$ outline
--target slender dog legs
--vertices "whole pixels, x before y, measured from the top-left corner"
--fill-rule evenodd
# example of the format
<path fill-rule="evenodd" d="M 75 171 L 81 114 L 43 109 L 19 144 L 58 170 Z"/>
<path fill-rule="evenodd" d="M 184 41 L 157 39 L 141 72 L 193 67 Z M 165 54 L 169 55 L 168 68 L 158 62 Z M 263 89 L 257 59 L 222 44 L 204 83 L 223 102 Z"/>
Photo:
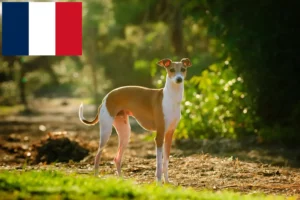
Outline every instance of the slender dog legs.
<path fill-rule="evenodd" d="M 117 170 L 118 176 L 122 176 L 121 172 L 121 168 L 122 158 L 124 152 L 129 142 L 130 135 L 131 131 L 131 129 L 127 115 L 123 115 L 125 116 L 117 116 L 115 119 L 113 124 L 118 134 L 119 140 L 119 145 L 117 154 L 114 160 Z"/>
<path fill-rule="evenodd" d="M 169 158 L 172 142 L 172 138 L 174 131 L 175 130 L 170 130 L 172 131 L 168 131 L 165 135 L 164 150 L 163 163 L 163 167 L 164 179 L 165 183 L 169 183 L 168 176 L 168 170 Z"/>
<path fill-rule="evenodd" d="M 100 140 L 98 149 L 97 153 L 95 157 L 95 162 L 94 166 L 95 170 L 95 176 L 98 176 L 99 172 L 99 166 L 101 154 L 103 150 L 104 147 L 108 141 L 111 135 L 112 129 L 113 120 L 114 120 L 109 114 L 105 105 L 104 103 L 100 111 L 100 124 L 99 122 L 100 128 Z"/>

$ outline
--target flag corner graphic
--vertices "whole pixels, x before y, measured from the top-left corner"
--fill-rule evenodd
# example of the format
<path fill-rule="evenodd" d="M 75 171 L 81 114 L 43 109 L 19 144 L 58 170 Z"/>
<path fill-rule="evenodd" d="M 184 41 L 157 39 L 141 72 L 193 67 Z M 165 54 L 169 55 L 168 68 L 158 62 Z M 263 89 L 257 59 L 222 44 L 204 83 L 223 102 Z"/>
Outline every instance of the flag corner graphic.
<path fill-rule="evenodd" d="M 2 56 L 20 56 L 24 55 L 47 56 L 53 55 L 62 56 L 82 56 L 82 2 L 2 2 Z"/>

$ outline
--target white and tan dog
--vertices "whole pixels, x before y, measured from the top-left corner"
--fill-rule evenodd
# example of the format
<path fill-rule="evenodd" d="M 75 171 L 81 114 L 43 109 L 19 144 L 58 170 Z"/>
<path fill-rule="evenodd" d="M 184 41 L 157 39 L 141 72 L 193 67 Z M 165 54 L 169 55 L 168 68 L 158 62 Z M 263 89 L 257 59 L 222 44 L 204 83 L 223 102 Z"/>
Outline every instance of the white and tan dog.
<path fill-rule="evenodd" d="M 182 100 L 184 91 L 184 80 L 186 76 L 187 68 L 192 65 L 188 58 L 184 58 L 179 62 L 173 62 L 169 59 L 163 59 L 156 64 L 165 68 L 167 72 L 166 82 L 164 88 L 160 89 L 153 89 L 137 86 L 127 86 L 118 88 L 113 90 L 106 95 L 98 109 L 97 115 L 93 121 L 87 121 L 83 116 L 83 106 L 81 103 L 79 110 L 79 117 L 82 122 L 87 125 L 95 125 L 99 120 L 100 128 L 100 141 L 98 150 L 95 159 L 95 175 L 98 177 L 100 157 L 104 147 L 108 140 L 112 131 L 112 126 L 114 126 L 119 136 L 119 145 L 117 154 L 114 160 L 117 170 L 118 175 L 121 176 L 121 162 L 124 151 L 129 141 L 131 130 L 129 122 L 129 116 L 133 116 L 144 129 L 156 132 L 155 143 L 156 141 L 156 175 L 158 183 L 161 183 L 162 173 L 164 173 L 164 180 L 168 184 L 168 165 L 173 133 L 181 117 L 180 108 L 180 104 Z M 164 156 L 163 153 L 163 146 L 164 148 Z"/>

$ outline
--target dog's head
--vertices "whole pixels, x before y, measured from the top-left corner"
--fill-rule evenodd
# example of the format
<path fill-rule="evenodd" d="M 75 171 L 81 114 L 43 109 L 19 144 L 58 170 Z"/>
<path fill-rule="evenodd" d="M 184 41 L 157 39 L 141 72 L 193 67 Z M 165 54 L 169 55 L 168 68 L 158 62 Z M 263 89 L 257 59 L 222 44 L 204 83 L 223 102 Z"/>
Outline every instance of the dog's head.
<path fill-rule="evenodd" d="M 179 84 L 183 82 L 186 76 L 187 70 L 188 67 L 193 66 L 188 58 L 182 58 L 180 62 L 174 62 L 170 59 L 166 58 L 161 60 L 157 63 L 160 66 L 165 68 L 167 72 L 168 76 L 174 83 Z"/>

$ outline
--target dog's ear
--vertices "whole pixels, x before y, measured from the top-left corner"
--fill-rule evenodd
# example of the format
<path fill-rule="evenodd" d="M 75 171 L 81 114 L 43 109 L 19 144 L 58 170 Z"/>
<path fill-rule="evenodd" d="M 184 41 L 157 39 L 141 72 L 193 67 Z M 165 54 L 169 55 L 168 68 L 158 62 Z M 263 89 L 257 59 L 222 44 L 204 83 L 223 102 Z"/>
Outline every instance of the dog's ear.
<path fill-rule="evenodd" d="M 192 65 L 191 61 L 187 58 L 182 58 L 181 61 L 185 67 L 191 67 Z"/>
<path fill-rule="evenodd" d="M 157 63 L 157 64 L 162 67 L 166 67 L 167 68 L 171 65 L 172 61 L 171 59 L 166 58 L 161 60 Z"/>

